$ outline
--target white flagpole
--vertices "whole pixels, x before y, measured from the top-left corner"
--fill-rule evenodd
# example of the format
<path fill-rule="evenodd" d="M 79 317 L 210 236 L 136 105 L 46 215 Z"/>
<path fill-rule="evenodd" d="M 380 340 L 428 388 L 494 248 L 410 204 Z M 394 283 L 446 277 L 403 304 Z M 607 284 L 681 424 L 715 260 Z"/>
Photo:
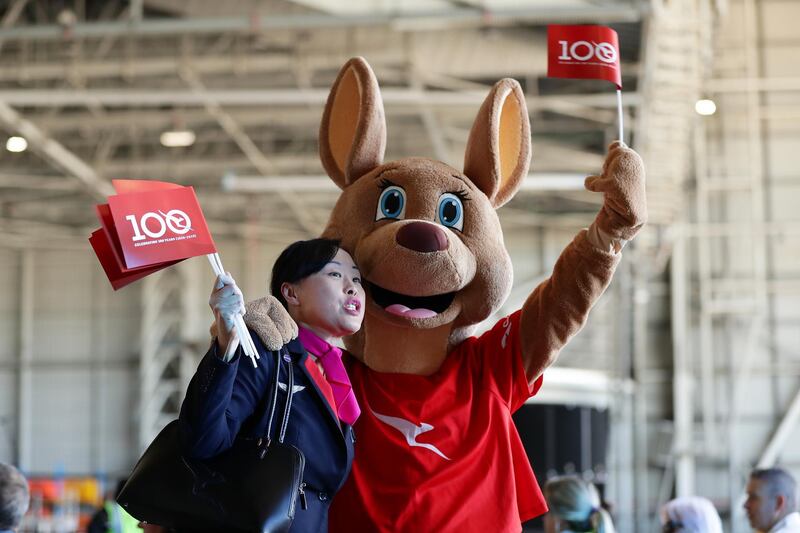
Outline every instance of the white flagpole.
<path fill-rule="evenodd" d="M 623 115 L 622 100 L 621 93 L 621 89 L 618 88 L 617 91 L 618 119 L 619 135 L 619 140 L 624 143 Z"/>

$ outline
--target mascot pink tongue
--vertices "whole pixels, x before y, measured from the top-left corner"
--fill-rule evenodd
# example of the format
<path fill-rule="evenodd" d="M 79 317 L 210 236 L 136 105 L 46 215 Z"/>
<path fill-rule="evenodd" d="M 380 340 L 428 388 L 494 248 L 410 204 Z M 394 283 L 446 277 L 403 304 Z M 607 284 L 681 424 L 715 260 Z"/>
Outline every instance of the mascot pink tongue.
<path fill-rule="evenodd" d="M 435 312 L 428 309 L 420 308 L 411 309 L 401 304 L 393 304 L 385 308 L 386 311 L 392 314 L 403 317 L 412 318 L 431 318 L 437 315 Z"/>
<path fill-rule="evenodd" d="M 623 245 L 637 233 L 647 219 L 643 163 L 636 153 L 619 142 L 611 145 L 600 175 L 587 178 L 586 188 L 604 194 L 604 204 L 593 225 L 579 232 L 558 258 L 551 275 L 530 294 L 521 309 L 502 319 L 478 339 L 469 335 L 474 325 L 488 318 L 505 302 L 512 285 L 512 267 L 495 210 L 512 198 L 528 173 L 531 153 L 529 117 L 523 92 L 516 80 L 502 79 L 489 92 L 474 121 L 467 144 L 463 172 L 439 161 L 418 157 L 383 163 L 386 135 L 383 106 L 377 81 L 366 60 L 356 57 L 343 66 L 331 90 L 320 127 L 320 158 L 330 177 L 342 190 L 323 236 L 339 239 L 361 269 L 367 294 L 363 328 L 346 342 L 348 373 L 362 412 L 354 429 L 358 436 L 352 473 L 332 502 L 329 531 L 412 532 L 521 531 L 520 523 L 547 512 L 546 505 L 511 417 L 542 386 L 542 375 L 566 343 L 582 328 L 593 305 L 606 289 L 619 262 Z M 276 330 L 253 323 L 264 339 Z"/>

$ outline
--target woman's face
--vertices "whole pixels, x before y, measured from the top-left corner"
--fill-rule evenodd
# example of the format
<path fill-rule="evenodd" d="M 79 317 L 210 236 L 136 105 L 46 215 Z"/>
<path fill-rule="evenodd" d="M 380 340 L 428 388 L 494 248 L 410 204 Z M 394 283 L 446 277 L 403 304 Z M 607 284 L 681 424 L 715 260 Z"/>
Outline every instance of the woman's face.
<path fill-rule="evenodd" d="M 360 329 L 364 314 L 364 292 L 359 271 L 352 258 L 346 251 L 339 249 L 335 257 L 318 272 L 294 284 L 285 283 L 282 289 L 284 297 L 289 305 L 289 312 L 294 320 L 308 327 L 324 338 L 337 338 L 353 334 Z"/>

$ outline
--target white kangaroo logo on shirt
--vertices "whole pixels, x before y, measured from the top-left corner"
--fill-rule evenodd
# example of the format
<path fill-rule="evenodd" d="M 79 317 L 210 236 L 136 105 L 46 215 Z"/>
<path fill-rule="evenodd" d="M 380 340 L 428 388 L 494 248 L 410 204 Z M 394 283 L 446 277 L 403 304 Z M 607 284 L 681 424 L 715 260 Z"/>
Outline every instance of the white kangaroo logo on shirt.
<path fill-rule="evenodd" d="M 447 456 L 442 453 L 437 447 L 431 444 L 417 442 L 416 437 L 435 428 L 432 425 L 425 423 L 418 425 L 402 418 L 394 417 L 380 414 L 370 409 L 373 415 L 381 421 L 399 431 L 404 435 L 409 446 L 414 447 L 421 447 L 430 450 L 446 460 L 450 460 Z"/>
<path fill-rule="evenodd" d="M 507 339 L 511 331 L 512 325 L 508 317 L 507 316 L 505 320 L 501 326 L 506 328 L 504 335 L 502 337 L 501 342 L 501 346 L 504 350 L 506 347 Z"/>

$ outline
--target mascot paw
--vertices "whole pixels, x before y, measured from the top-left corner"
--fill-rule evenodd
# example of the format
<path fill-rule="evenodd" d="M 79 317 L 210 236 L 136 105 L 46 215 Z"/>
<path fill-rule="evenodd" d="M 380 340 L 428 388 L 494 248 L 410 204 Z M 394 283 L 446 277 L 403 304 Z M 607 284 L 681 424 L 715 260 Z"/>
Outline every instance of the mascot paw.
<path fill-rule="evenodd" d="M 273 295 L 245 303 L 246 313 L 243 318 L 247 326 L 256 333 L 267 349 L 271 351 L 277 351 L 285 344 L 297 337 L 298 329 L 295 323 L 281 303 Z M 216 322 L 210 328 L 211 337 L 216 337 Z"/>
<path fill-rule="evenodd" d="M 641 156 L 621 142 L 617 141 L 610 145 L 601 176 L 589 176 L 584 184 L 589 191 L 605 193 L 604 204 L 596 220 L 598 227 L 613 238 L 629 240 L 643 227 L 647 220 L 647 206 L 645 190 L 645 171 Z"/>
<path fill-rule="evenodd" d="M 279 350 L 282 346 L 298 336 L 298 327 L 278 299 L 273 296 L 267 296 L 262 298 L 246 303 L 246 313 L 244 317 L 245 322 L 249 328 L 256 332 L 268 350 L 273 351 Z"/>

